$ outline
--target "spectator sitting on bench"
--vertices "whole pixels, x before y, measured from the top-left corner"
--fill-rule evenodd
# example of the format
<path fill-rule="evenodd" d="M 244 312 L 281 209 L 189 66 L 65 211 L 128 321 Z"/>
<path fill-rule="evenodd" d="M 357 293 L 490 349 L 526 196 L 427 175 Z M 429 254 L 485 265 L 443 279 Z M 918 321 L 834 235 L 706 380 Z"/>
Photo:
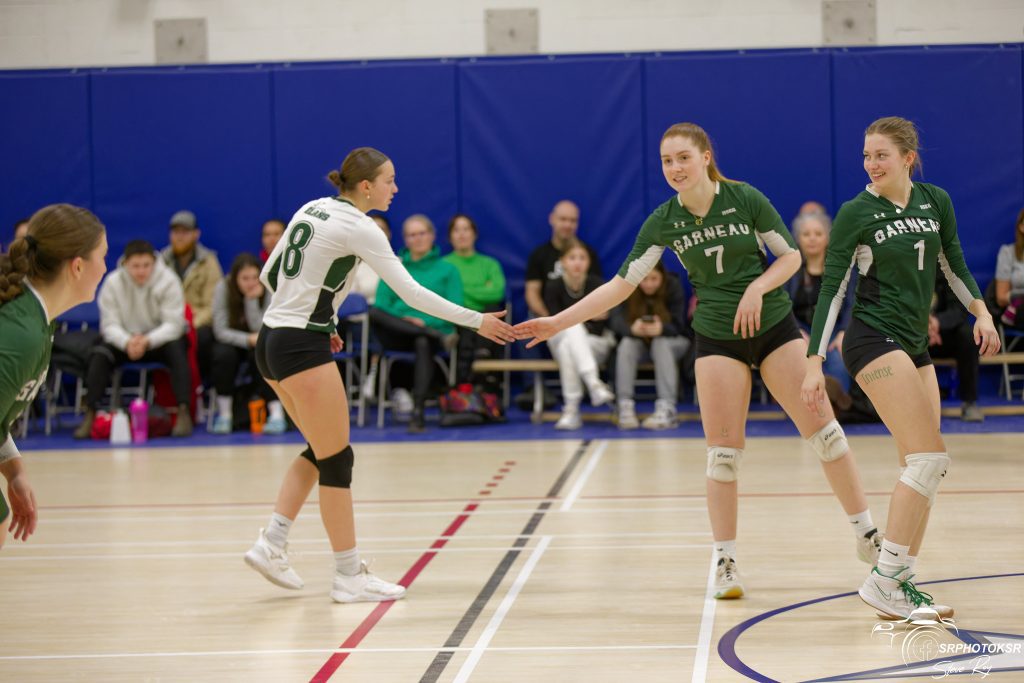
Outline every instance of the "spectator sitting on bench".
<path fill-rule="evenodd" d="M 641 423 L 644 428 L 654 430 L 674 428 L 678 423 L 676 407 L 678 396 L 679 371 L 678 362 L 685 355 L 692 342 L 685 335 L 689 328 L 686 318 L 686 297 L 681 283 L 676 275 L 667 273 L 662 262 L 658 262 L 628 299 L 611 312 L 610 327 L 620 338 L 616 352 L 616 392 L 618 396 L 618 425 L 620 429 L 635 429 L 641 426 L 635 413 L 634 388 L 639 364 L 646 359 L 653 361 L 657 395 L 654 412 Z"/>
<path fill-rule="evenodd" d="M 504 310 L 506 287 L 506 279 L 501 265 L 496 259 L 478 252 L 475 247 L 480 232 L 472 218 L 464 214 L 455 214 L 448 223 L 448 235 L 453 251 L 443 259 L 457 268 L 463 285 L 465 307 L 480 312 L 494 312 Z M 472 384 L 472 366 L 479 349 L 490 357 L 496 357 L 498 346 L 481 337 L 471 330 L 460 329 L 459 337 L 455 383 L 459 385 Z M 494 391 L 498 387 L 490 386 L 487 390 Z"/>
<path fill-rule="evenodd" d="M 193 427 L 190 413 L 191 375 L 187 355 L 186 327 L 182 286 L 175 274 L 159 259 L 152 245 L 144 240 L 135 240 L 128 243 L 115 271 L 108 275 L 100 289 L 98 301 L 102 342 L 91 350 L 86 377 L 85 418 L 73 435 L 81 440 L 90 436 L 97 407 L 112 379 L 115 368 L 131 362 L 156 362 L 167 366 L 178 408 L 177 417 L 171 436 L 180 437 L 191 435 Z"/>
<path fill-rule="evenodd" d="M 252 383 L 248 389 L 257 394 L 267 403 L 268 418 L 262 432 L 269 434 L 282 434 L 287 427 L 283 406 L 256 368 L 254 353 L 258 333 L 262 324 L 263 314 L 270 301 L 270 295 L 259 281 L 261 264 L 253 254 L 243 252 L 236 257 L 229 273 L 215 288 L 213 303 L 213 328 L 214 336 L 212 377 L 217 396 L 217 414 L 212 429 L 212 433 L 227 434 L 233 430 L 235 384 L 236 376 L 243 361 L 247 361 L 251 370 Z"/>
<path fill-rule="evenodd" d="M 286 228 L 285 222 L 278 218 L 273 218 L 264 222 L 261 231 L 261 242 L 260 263 L 265 264 L 277 243 L 283 235 Z"/>
<path fill-rule="evenodd" d="M 1002 245 L 998 253 L 995 277 L 995 298 L 999 309 L 998 316 L 1006 327 L 1016 329 L 1024 329 L 1024 210 L 1021 210 L 1017 218 L 1015 229 L 1015 239 L 1013 243 Z"/>
<path fill-rule="evenodd" d="M 973 327 L 968 318 L 968 314 L 952 291 L 941 269 L 937 274 L 935 292 L 933 296 L 928 330 L 929 342 L 928 354 L 934 358 L 955 358 L 959 382 L 959 396 L 962 402 L 961 419 L 970 422 L 982 422 L 985 416 L 977 404 L 980 360 L 978 348 L 974 341 Z"/>
<path fill-rule="evenodd" d="M 568 328 L 551 337 L 547 342 L 552 355 L 558 364 L 564 405 L 562 414 L 555 425 L 555 429 L 568 430 L 579 429 L 582 425 L 579 407 L 586 387 L 594 406 L 601 406 L 614 402 L 615 396 L 599 376 L 598 365 L 607 359 L 615 345 L 614 335 L 607 326 L 608 314 L 604 313 L 599 317 Z M 547 281 L 543 292 L 544 305 L 551 315 L 559 313 L 603 284 L 601 277 L 588 274 L 590 255 L 584 244 L 574 238 L 569 240 L 561 258 L 561 278 Z"/>
<path fill-rule="evenodd" d="M 414 351 L 416 355 L 412 381 L 412 400 L 397 388 L 393 396 L 397 414 L 411 409 L 410 432 L 421 432 L 424 428 L 424 404 L 430 392 L 435 370 L 433 356 L 443 347 L 449 350 L 456 344 L 455 327 L 449 322 L 429 315 L 409 306 L 382 280 L 377 291 L 375 305 L 370 312 L 372 328 L 384 349 L 399 351 Z M 403 238 L 406 246 L 398 253 L 403 265 L 418 283 L 458 306 L 463 304 L 463 291 L 460 277 L 456 268 L 442 259 L 435 243 L 436 234 L 433 222 L 424 214 L 416 214 L 406 219 L 403 225 Z M 409 387 L 410 381 L 391 375 L 395 385 Z"/>

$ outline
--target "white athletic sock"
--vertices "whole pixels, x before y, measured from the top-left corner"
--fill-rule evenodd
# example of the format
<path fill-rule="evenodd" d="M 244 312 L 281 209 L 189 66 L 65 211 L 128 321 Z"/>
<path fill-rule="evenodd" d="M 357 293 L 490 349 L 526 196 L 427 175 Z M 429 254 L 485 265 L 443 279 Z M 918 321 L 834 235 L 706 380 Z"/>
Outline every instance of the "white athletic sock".
<path fill-rule="evenodd" d="M 267 539 L 270 543 L 278 548 L 283 548 L 287 540 L 288 536 L 293 520 L 274 512 L 268 525 L 265 530 L 265 534 Z"/>
<path fill-rule="evenodd" d="M 906 565 L 911 573 L 912 573 L 917 560 L 917 556 L 908 556 L 906 560 Z"/>
<path fill-rule="evenodd" d="M 873 523 L 871 513 L 869 509 L 865 509 L 862 513 L 847 516 L 853 526 L 855 535 L 859 538 L 866 536 L 869 531 L 876 528 L 875 524 Z"/>
<path fill-rule="evenodd" d="M 736 539 L 725 541 L 714 541 L 714 548 L 717 558 L 721 558 L 722 556 L 726 556 L 732 559 L 736 560 Z"/>
<path fill-rule="evenodd" d="M 886 538 L 883 541 L 877 565 L 878 570 L 884 575 L 891 577 L 895 576 L 904 568 L 908 565 L 909 550 L 909 546 L 898 545 Z"/>
<path fill-rule="evenodd" d="M 359 554 L 357 547 L 353 547 L 352 549 L 344 551 L 334 552 L 337 573 L 348 576 L 353 576 L 359 574 L 361 570 L 361 564 Z"/>
<path fill-rule="evenodd" d="M 232 404 L 234 399 L 230 396 L 217 396 L 218 414 L 226 417 L 230 419 L 233 414 Z"/>
<path fill-rule="evenodd" d="M 269 419 L 284 419 L 284 412 L 282 404 L 279 400 L 272 400 L 267 405 L 269 413 Z"/>

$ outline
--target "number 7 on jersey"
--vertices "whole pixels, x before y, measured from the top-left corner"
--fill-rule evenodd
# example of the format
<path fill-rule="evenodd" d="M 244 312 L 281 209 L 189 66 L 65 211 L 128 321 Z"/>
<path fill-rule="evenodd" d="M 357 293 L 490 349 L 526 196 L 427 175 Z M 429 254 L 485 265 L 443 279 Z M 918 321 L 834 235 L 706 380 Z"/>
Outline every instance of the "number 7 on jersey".
<path fill-rule="evenodd" d="M 713 253 L 715 257 L 716 272 L 720 274 L 724 273 L 723 264 L 724 244 L 707 248 L 704 251 L 705 256 L 711 257 Z"/>

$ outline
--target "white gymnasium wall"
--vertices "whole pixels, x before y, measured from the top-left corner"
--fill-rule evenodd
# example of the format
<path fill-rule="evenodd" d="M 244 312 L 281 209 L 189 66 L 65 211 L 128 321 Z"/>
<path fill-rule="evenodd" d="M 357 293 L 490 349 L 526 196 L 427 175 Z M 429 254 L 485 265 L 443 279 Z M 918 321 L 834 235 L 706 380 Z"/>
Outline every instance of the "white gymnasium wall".
<path fill-rule="evenodd" d="M 540 10 L 540 52 L 556 53 L 799 47 L 822 46 L 822 0 L 155 0 L 0 0 L 0 68 L 154 65 L 154 20 L 203 17 L 207 21 L 209 62 L 241 62 L 368 59 L 480 55 L 485 53 L 484 9 L 535 8 Z M 1024 0 L 877 0 L 877 44 L 919 44 L 1017 42 L 1024 40 Z"/>

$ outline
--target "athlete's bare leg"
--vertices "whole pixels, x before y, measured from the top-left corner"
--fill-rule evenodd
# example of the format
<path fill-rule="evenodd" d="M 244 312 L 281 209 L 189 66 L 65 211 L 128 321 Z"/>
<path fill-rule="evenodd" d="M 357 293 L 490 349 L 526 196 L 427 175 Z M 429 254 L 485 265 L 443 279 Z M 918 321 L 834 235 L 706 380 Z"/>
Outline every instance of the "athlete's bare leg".
<path fill-rule="evenodd" d="M 335 455 L 348 446 L 350 437 L 349 410 L 345 389 L 336 365 L 332 362 L 292 375 L 277 383 L 279 395 L 286 406 L 291 404 L 298 427 L 311 446 L 318 461 Z M 319 495 L 321 516 L 333 550 L 337 552 L 352 549 L 356 544 L 351 489 L 335 487 L 320 486 Z"/>
<path fill-rule="evenodd" d="M 897 443 L 901 456 L 901 465 L 906 465 L 902 455 L 916 453 L 946 453 L 946 448 L 940 433 L 939 413 L 936 409 L 938 393 L 934 370 L 919 372 L 907 354 L 902 351 L 892 351 L 872 361 L 855 378 L 864 390 Z M 899 545 L 911 546 L 912 554 L 920 548 L 913 547 L 915 539 L 919 542 L 923 537 L 928 507 L 928 498 L 902 482 L 897 482 L 891 500 L 885 538 Z"/>
<path fill-rule="evenodd" d="M 776 349 L 763 360 L 760 367 L 761 375 L 768 389 L 796 426 L 804 439 L 809 439 L 835 418 L 830 404 L 826 401 L 817 415 L 810 413 L 801 397 L 801 386 L 805 376 L 807 345 L 801 338 L 791 341 Z M 847 515 L 854 515 L 869 509 L 852 449 L 843 456 L 830 462 L 822 462 L 822 467 L 830 486 Z"/>
<path fill-rule="evenodd" d="M 720 446 L 730 448 L 743 449 L 745 445 L 745 427 L 751 392 L 751 375 L 749 367 L 737 360 L 724 356 L 715 355 L 698 358 L 695 364 L 696 381 L 701 418 L 708 447 Z M 719 541 L 736 539 L 738 510 L 738 481 L 722 482 L 707 478 L 707 504 L 714 540 Z"/>

